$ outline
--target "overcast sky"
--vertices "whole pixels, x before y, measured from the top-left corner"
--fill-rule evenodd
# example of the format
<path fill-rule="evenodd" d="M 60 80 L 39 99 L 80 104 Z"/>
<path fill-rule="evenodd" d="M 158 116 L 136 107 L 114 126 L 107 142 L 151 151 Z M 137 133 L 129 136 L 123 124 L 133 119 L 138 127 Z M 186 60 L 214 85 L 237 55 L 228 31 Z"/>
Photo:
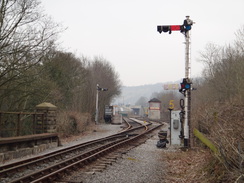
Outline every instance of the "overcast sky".
<path fill-rule="evenodd" d="M 59 22 L 68 29 L 60 35 L 59 41 L 62 42 L 61 46 L 67 51 L 75 53 L 78 56 L 85 56 L 92 59 L 96 56 L 100 56 L 109 61 L 119 75 L 123 85 L 129 86 L 133 86 L 163 82 L 169 82 L 181 79 L 185 76 L 185 37 L 179 32 L 165 33 L 159 34 L 157 31 L 157 25 L 181 25 L 188 14 L 195 23 L 191 32 L 191 77 L 201 76 L 203 65 L 196 60 L 199 58 L 199 52 L 204 50 L 208 43 L 212 43 L 223 46 L 234 41 L 235 37 L 235 32 L 244 25 L 244 0 L 159 0 L 55 0 L 41 0 L 43 6 L 47 14 L 51 16 L 55 22 Z"/>

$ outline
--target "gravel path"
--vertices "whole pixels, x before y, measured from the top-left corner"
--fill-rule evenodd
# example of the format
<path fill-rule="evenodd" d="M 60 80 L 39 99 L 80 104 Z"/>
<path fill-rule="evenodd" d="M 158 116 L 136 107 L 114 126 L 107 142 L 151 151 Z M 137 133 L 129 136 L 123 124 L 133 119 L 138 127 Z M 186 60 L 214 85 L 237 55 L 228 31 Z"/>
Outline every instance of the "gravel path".
<path fill-rule="evenodd" d="M 164 176 L 166 173 L 165 168 L 166 170 L 167 166 L 164 162 L 164 157 L 165 159 L 164 153 L 171 151 L 175 151 L 175 148 L 169 147 L 164 149 L 160 149 L 155 146 L 158 140 L 157 133 L 153 136 L 144 143 L 132 149 L 127 153 L 122 155 L 122 158 L 118 158 L 117 161 L 107 167 L 106 169 L 101 172 L 97 172 L 94 174 L 87 174 L 85 175 L 81 173 L 82 181 L 84 183 L 143 183 L 164 183 Z M 166 128 L 161 129 L 167 129 Z"/>

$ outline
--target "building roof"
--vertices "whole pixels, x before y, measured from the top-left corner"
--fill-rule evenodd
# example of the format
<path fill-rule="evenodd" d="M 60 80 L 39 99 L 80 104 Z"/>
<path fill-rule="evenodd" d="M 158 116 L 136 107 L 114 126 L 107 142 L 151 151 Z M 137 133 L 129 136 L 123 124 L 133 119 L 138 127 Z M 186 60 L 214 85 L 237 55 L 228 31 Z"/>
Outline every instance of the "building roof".
<path fill-rule="evenodd" d="M 152 99 L 148 102 L 160 102 L 161 104 L 161 101 L 159 99 L 155 98 Z"/>

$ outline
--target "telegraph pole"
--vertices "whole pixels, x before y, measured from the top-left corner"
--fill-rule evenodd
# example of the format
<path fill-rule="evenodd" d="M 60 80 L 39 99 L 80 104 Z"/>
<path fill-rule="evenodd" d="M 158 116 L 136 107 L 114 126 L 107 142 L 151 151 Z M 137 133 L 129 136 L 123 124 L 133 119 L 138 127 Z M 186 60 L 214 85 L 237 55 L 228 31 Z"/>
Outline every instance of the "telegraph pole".
<path fill-rule="evenodd" d="M 181 84 L 181 89 L 179 90 L 184 96 L 184 113 L 183 111 L 184 117 L 184 125 L 183 123 L 184 131 L 183 129 L 184 137 L 184 146 L 186 147 L 190 147 L 190 109 L 191 111 L 190 107 L 191 97 L 190 99 L 191 93 L 191 87 L 190 72 L 191 68 L 190 63 L 190 34 L 191 26 L 193 25 L 193 21 L 188 17 L 190 16 L 186 16 L 186 18 L 183 23 L 183 25 L 163 25 L 157 26 L 157 30 L 159 33 L 166 32 L 172 33 L 172 31 L 179 31 L 184 34 L 185 38 L 185 78 L 183 78 L 183 80 Z"/>

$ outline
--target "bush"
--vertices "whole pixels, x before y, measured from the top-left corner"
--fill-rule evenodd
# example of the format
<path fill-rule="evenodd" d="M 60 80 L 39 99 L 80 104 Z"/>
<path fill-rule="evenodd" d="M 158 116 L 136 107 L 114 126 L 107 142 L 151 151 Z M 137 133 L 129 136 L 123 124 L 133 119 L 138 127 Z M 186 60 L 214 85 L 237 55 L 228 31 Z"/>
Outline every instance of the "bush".
<path fill-rule="evenodd" d="M 81 113 L 69 111 L 62 111 L 57 114 L 57 127 L 58 133 L 62 134 L 64 136 L 76 135 L 85 131 L 89 125 L 91 120 L 90 120 L 91 118 L 89 114 L 87 113 Z"/>
<path fill-rule="evenodd" d="M 227 102 L 225 103 L 215 103 L 215 105 L 206 107 L 204 111 L 203 109 L 200 115 L 199 113 L 198 121 L 201 121 L 197 128 L 207 135 L 209 139 L 213 142 L 218 150 L 218 152 L 215 156 L 219 163 L 218 168 L 225 170 L 223 176 L 218 176 L 222 178 L 221 182 L 226 182 L 236 180 L 243 174 L 244 162 L 243 154 L 244 148 L 244 118 L 243 120 L 244 112 L 244 105 L 240 104 L 231 102 Z M 219 168 L 222 166 L 224 168 Z"/>

